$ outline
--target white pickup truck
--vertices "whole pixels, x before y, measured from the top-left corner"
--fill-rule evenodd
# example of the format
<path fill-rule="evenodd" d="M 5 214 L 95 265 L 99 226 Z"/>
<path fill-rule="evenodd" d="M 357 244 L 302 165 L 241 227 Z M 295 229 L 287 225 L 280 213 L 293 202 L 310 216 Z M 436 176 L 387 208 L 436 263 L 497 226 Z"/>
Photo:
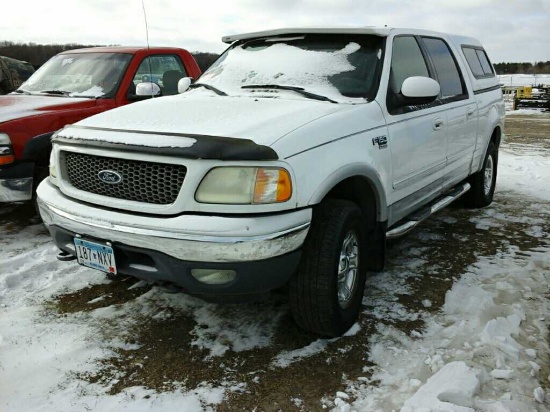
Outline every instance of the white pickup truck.
<path fill-rule="evenodd" d="M 293 317 L 302 328 L 327 336 L 341 335 L 356 321 L 363 297 L 366 273 L 383 269 L 386 239 L 403 235 L 428 216 L 464 194 L 464 205 L 480 208 L 491 203 L 495 186 L 499 147 L 503 134 L 504 105 L 497 77 L 480 42 L 472 38 L 425 31 L 384 28 L 291 28 L 223 37 L 230 46 L 194 84 L 180 79 L 179 95 L 154 99 L 106 112 L 65 127 L 54 135 L 49 177 L 37 189 L 41 216 L 61 251 L 58 257 L 108 272 L 128 274 L 140 278 L 172 282 L 189 294 L 225 301 L 241 301 L 265 295 L 286 285 Z"/>

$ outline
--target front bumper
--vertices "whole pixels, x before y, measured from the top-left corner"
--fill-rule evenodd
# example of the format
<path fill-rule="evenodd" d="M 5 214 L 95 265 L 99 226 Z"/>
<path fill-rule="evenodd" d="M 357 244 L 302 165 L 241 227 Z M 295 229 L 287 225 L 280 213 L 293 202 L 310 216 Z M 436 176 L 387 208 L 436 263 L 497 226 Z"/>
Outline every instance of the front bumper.
<path fill-rule="evenodd" d="M 32 199 L 33 181 L 33 174 L 34 168 L 32 163 L 20 163 L 0 168 L 0 203 L 26 201 Z"/>
<path fill-rule="evenodd" d="M 75 256 L 73 237 L 79 235 L 112 243 L 117 262 L 122 262 L 119 271 L 137 277 L 171 281 L 184 287 L 191 293 L 210 294 L 221 293 L 228 294 L 266 291 L 283 285 L 297 266 L 300 254 L 299 249 L 305 240 L 311 220 L 311 208 L 286 213 L 257 216 L 248 215 L 236 217 L 193 215 L 184 215 L 172 217 L 152 217 L 104 209 L 75 201 L 66 197 L 46 179 L 37 190 L 40 214 L 59 248 Z M 229 285 L 220 285 L 204 287 L 191 277 L 190 269 L 228 269 L 237 271 L 237 279 Z"/>

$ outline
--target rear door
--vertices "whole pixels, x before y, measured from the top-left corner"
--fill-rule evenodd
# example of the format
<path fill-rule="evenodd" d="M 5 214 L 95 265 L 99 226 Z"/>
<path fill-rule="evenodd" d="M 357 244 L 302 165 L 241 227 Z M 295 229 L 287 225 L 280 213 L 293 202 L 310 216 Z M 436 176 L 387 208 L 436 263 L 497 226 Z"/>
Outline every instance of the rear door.
<path fill-rule="evenodd" d="M 434 74 L 441 87 L 439 102 L 445 110 L 447 142 L 446 155 L 446 162 L 443 183 L 445 187 L 451 186 L 466 178 L 468 175 L 475 147 L 478 117 L 477 105 L 472 92 L 467 90 L 463 74 L 457 60 L 448 44 L 442 38 L 423 36 L 421 39 L 433 67 Z"/>

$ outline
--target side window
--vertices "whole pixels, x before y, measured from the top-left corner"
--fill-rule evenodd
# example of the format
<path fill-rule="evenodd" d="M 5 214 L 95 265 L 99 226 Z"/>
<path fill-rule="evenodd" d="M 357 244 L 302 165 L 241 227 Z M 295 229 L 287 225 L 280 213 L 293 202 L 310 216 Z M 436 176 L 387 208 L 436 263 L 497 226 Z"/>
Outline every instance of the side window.
<path fill-rule="evenodd" d="M 407 78 L 413 76 L 420 76 L 429 77 L 428 69 L 420 48 L 415 38 L 411 36 L 403 36 L 401 37 L 396 37 L 393 42 L 393 47 L 391 69 L 390 87 L 396 94 L 400 91 L 403 81 Z"/>
<path fill-rule="evenodd" d="M 146 57 L 141 63 L 134 77 L 133 82 L 136 85 L 141 82 L 152 82 L 157 84 L 160 88 L 163 95 L 172 95 L 177 94 L 177 83 L 181 78 L 186 76 L 185 68 L 180 58 L 176 55 L 158 55 Z"/>
<path fill-rule="evenodd" d="M 407 77 L 418 76 L 430 77 L 427 65 L 416 39 L 412 36 L 400 36 L 393 39 L 393 44 L 392 59 L 390 73 L 389 86 L 387 96 L 387 105 L 389 113 L 396 114 L 405 111 L 410 111 L 403 108 L 398 108 L 398 100 L 397 96 L 401 89 L 402 83 Z"/>
<path fill-rule="evenodd" d="M 475 49 L 468 47 L 463 47 L 463 51 L 469 66 L 473 73 L 475 77 L 480 77 L 484 76 L 484 72 Z"/>
<path fill-rule="evenodd" d="M 469 66 L 473 73 L 476 78 L 489 77 L 494 77 L 494 72 L 491 63 L 490 63 L 484 50 L 482 49 L 471 47 L 465 46 L 461 46 Z"/>
<path fill-rule="evenodd" d="M 476 53 L 480 61 L 485 75 L 492 75 L 494 74 L 493 69 L 484 50 L 476 49 Z"/>
<path fill-rule="evenodd" d="M 441 89 L 441 100 L 452 99 L 454 100 L 467 97 L 465 86 L 456 62 L 448 46 L 443 40 L 436 38 L 423 37 L 423 41 L 433 63 Z"/>

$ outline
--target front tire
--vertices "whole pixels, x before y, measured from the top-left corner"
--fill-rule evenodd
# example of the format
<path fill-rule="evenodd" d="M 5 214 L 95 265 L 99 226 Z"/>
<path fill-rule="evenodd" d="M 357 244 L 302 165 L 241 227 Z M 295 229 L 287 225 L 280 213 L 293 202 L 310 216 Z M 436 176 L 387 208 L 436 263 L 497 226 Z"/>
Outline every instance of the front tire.
<path fill-rule="evenodd" d="M 366 276 L 365 257 L 365 226 L 361 211 L 357 205 L 349 201 L 328 199 L 314 209 L 312 225 L 304 246 L 302 259 L 296 272 L 290 282 L 289 294 L 292 313 L 297 324 L 304 329 L 319 334 L 332 337 L 340 336 L 350 328 L 356 320 L 361 306 Z"/>
<path fill-rule="evenodd" d="M 496 184 L 498 157 L 498 150 L 496 146 L 493 142 L 490 142 L 487 150 L 482 169 L 470 177 L 469 182 L 471 184 L 471 188 L 464 196 L 464 200 L 467 207 L 478 208 L 485 207 L 492 203 Z"/>

